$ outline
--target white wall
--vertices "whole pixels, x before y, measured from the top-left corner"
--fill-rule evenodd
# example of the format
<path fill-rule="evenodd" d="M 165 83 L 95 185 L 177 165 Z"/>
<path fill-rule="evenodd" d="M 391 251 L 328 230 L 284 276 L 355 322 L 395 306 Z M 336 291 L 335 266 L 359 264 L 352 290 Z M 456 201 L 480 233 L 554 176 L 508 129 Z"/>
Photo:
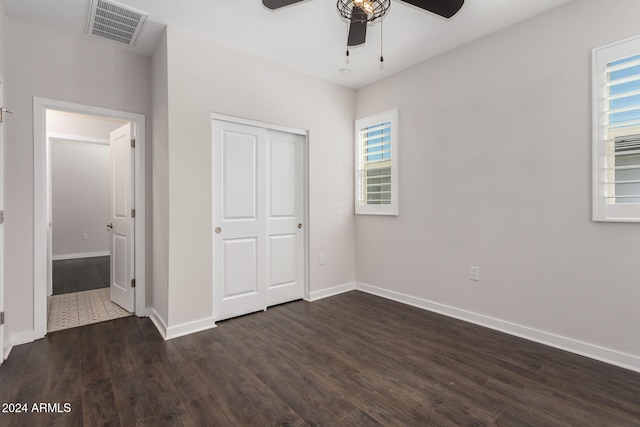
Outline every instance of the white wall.
<path fill-rule="evenodd" d="M 468 314 L 479 314 L 511 326 L 511 331 L 530 335 L 537 329 L 543 337 L 579 347 L 583 342 L 592 353 L 603 347 L 607 356 L 623 358 L 640 370 L 639 304 L 640 225 L 591 222 L 591 49 L 639 34 L 640 1 L 635 0 L 579 0 L 472 43 L 356 92 L 357 118 L 398 107 L 400 116 L 400 217 L 359 216 L 356 220 L 356 280 L 379 288 L 387 294 Z M 480 282 L 469 281 L 469 266 L 480 266 Z"/>
<path fill-rule="evenodd" d="M 35 96 L 142 114 L 150 116 L 150 58 L 126 52 L 121 49 L 86 39 L 59 34 L 38 26 L 7 18 L 6 68 L 6 100 L 14 112 L 11 122 L 6 125 L 6 159 L 5 176 L 6 180 L 5 199 L 6 218 L 5 229 L 5 246 L 12 249 L 6 253 L 5 262 L 6 332 L 12 342 L 23 342 L 33 336 L 33 273 L 34 269 L 33 246 L 33 187 L 33 97 Z"/>
<path fill-rule="evenodd" d="M 91 256 L 97 253 L 109 252 L 109 235 L 106 226 L 110 221 L 109 145 L 66 140 L 53 140 L 51 146 L 52 174 L 52 249 L 53 259 L 64 257 L 78 257 Z"/>
<path fill-rule="evenodd" d="M 0 3 L 0 77 L 5 78 L 5 42 L 6 38 L 5 34 L 6 22 L 6 18 L 3 4 Z M 4 227 L 3 224 L 0 228 L 0 257 L 0 310 L 4 310 L 5 303 L 4 280 L 5 271 L 4 264 L 4 256 L 5 250 L 4 239 Z M 4 152 L 4 142 L 0 143 L 0 208 L 4 210 L 4 163 L 6 162 Z M 7 357 L 7 350 L 10 346 L 10 338 L 9 334 L 5 332 L 3 327 L 0 327 L 0 342 L 2 357 Z M 4 129 L 4 125 L 0 125 L 0 141 L 4 141 Z M 3 93 L 4 96 L 4 88 Z"/>
<path fill-rule="evenodd" d="M 354 281 L 354 232 L 352 175 L 353 147 L 354 92 L 283 67 L 236 52 L 169 27 L 168 32 L 169 129 L 168 161 L 169 179 L 169 265 L 168 325 L 174 326 L 212 317 L 212 224 L 211 113 L 216 112 L 308 130 L 310 134 L 310 197 L 311 213 L 310 224 L 311 292 Z M 320 252 L 326 253 L 328 263 L 320 268 L 317 262 Z"/>
<path fill-rule="evenodd" d="M 6 42 L 6 18 L 4 6 L 1 2 L 0 4 L 0 76 L 5 76 L 6 64 L 6 58 L 5 60 L 6 52 L 5 48 Z"/>
<path fill-rule="evenodd" d="M 152 159 L 153 205 L 152 209 L 153 227 L 152 237 L 154 243 L 151 248 L 147 247 L 147 251 L 152 250 L 152 280 L 153 286 L 151 307 L 155 310 L 157 316 L 166 323 L 168 316 L 168 280 L 169 246 L 169 169 L 168 112 L 167 37 L 165 33 L 152 58 L 152 104 L 153 148 Z"/>
<path fill-rule="evenodd" d="M 105 225 L 109 223 L 110 178 L 109 165 L 110 154 L 108 142 L 110 132 L 124 125 L 126 122 L 112 119 L 53 111 L 49 110 L 47 114 L 47 130 L 49 135 L 68 136 L 74 140 L 52 139 L 50 147 L 52 168 L 52 215 L 53 259 L 72 256 L 79 257 L 95 254 L 109 252 L 109 234 Z M 108 143 L 98 144 L 95 140 L 101 140 Z M 85 143 L 78 140 L 84 138 Z"/>
<path fill-rule="evenodd" d="M 52 110 L 48 110 L 46 115 L 47 125 L 47 132 L 58 135 L 62 134 L 90 138 L 108 140 L 110 132 L 122 126 L 127 123 L 126 121 L 104 117 L 95 116 L 71 113 Z"/>

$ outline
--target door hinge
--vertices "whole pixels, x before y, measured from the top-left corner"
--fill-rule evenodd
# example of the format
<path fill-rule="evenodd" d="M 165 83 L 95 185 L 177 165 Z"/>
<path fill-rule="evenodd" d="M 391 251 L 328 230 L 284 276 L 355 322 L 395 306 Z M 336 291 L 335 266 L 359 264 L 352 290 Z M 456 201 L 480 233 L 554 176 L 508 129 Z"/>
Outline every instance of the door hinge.
<path fill-rule="evenodd" d="M 6 113 L 13 114 L 12 112 L 3 107 L 0 107 L 0 123 L 3 123 L 4 119 L 4 114 Z"/>
<path fill-rule="evenodd" d="M 131 287 L 134 288 L 136 287 L 136 281 L 135 279 L 131 279 Z"/>
<path fill-rule="evenodd" d="M 5 323 L 5 312 L 0 312 L 0 325 L 4 325 Z"/>
<path fill-rule="evenodd" d="M 136 214 L 135 209 L 131 209 L 131 217 L 134 218 L 135 218 Z"/>
<path fill-rule="evenodd" d="M 0 224 L 3 224 L 4 222 L 4 210 L 0 210 Z"/>
<path fill-rule="evenodd" d="M 135 148 L 136 144 L 136 140 L 135 139 L 131 139 L 131 148 Z"/>

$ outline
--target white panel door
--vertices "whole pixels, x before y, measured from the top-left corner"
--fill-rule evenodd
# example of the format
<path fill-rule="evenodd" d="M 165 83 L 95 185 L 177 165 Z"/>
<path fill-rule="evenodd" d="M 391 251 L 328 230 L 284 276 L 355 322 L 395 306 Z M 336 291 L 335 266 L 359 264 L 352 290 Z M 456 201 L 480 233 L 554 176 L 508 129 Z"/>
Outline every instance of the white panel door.
<path fill-rule="evenodd" d="M 266 249 L 266 225 L 264 213 L 265 193 L 262 189 L 265 178 L 265 170 L 264 157 L 266 133 L 264 129 L 232 123 L 213 121 L 213 178 L 214 204 L 213 208 L 214 224 L 214 306 L 216 321 L 266 309 L 266 290 L 265 271 Z"/>
<path fill-rule="evenodd" d="M 303 203 L 303 139 L 301 135 L 273 131 L 269 130 L 267 136 L 268 154 L 268 190 L 267 213 L 268 245 L 268 260 L 267 305 L 274 305 L 302 298 L 304 290 L 304 225 L 302 221 L 304 216 Z"/>
<path fill-rule="evenodd" d="M 213 120 L 213 246 L 214 308 L 217 321 L 265 309 L 269 306 L 302 298 L 304 289 L 304 233 L 302 228 L 303 208 L 303 156 L 302 137 L 242 124 Z"/>
<path fill-rule="evenodd" d="M 111 222 L 110 249 L 111 253 L 110 284 L 110 292 L 111 300 L 129 312 L 134 312 L 135 293 L 132 284 L 134 260 L 134 220 L 132 216 L 133 200 L 133 180 L 132 173 L 134 165 L 133 150 L 131 143 L 133 132 L 133 125 L 130 123 L 110 133 L 110 140 Z"/>

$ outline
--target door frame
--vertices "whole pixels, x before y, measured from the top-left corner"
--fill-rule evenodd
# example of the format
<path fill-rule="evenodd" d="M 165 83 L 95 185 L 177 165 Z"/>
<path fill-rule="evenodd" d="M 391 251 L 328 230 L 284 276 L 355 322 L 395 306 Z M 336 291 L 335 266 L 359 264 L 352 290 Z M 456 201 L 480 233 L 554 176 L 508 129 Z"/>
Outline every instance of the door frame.
<path fill-rule="evenodd" d="M 211 116 L 212 121 L 220 121 L 256 127 L 271 130 L 294 134 L 302 136 L 303 162 L 302 166 L 303 184 L 303 225 L 303 237 L 304 241 L 303 246 L 303 266 L 304 270 L 303 275 L 304 281 L 303 292 L 305 301 L 310 299 L 310 263 L 309 259 L 310 251 L 310 219 L 309 196 L 309 143 L 310 135 L 309 131 L 282 125 L 234 116 L 221 113 L 213 112 Z M 211 230 L 212 234 L 216 224 L 216 219 L 213 215 L 213 203 L 218 194 L 212 194 L 212 219 Z M 215 288 L 212 294 L 212 307 L 215 311 Z M 216 272 L 212 271 L 213 286 L 216 286 L 215 277 Z M 215 243 L 212 237 L 212 254 L 215 249 Z M 212 262 L 212 270 L 215 268 Z M 214 311 L 214 318 L 217 316 Z M 215 189 L 215 184 L 211 186 Z M 212 168 L 213 166 L 213 157 L 212 159 Z M 212 172 L 212 180 L 214 175 Z"/>
<path fill-rule="evenodd" d="M 134 166 L 134 203 L 136 211 L 135 237 L 135 263 L 134 267 L 136 281 L 135 296 L 135 315 L 140 316 L 148 316 L 146 304 L 146 240 L 145 221 L 146 215 L 145 192 L 145 150 L 146 133 L 145 131 L 145 115 L 44 98 L 33 97 L 34 136 L 34 296 L 34 339 L 44 338 L 47 331 L 47 232 L 48 228 L 47 201 L 48 188 L 47 165 L 47 155 L 46 110 L 50 109 L 81 114 L 109 117 L 134 122 L 136 133 L 136 148 Z"/>

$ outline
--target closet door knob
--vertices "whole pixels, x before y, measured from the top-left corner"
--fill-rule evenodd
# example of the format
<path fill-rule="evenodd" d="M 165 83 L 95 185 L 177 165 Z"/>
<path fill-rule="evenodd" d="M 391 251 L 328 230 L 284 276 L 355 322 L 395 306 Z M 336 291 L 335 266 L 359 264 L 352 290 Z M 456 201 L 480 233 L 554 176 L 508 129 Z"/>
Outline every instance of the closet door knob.
<path fill-rule="evenodd" d="M 220 227 L 216 227 L 214 231 L 218 234 L 221 233 L 221 229 Z"/>

